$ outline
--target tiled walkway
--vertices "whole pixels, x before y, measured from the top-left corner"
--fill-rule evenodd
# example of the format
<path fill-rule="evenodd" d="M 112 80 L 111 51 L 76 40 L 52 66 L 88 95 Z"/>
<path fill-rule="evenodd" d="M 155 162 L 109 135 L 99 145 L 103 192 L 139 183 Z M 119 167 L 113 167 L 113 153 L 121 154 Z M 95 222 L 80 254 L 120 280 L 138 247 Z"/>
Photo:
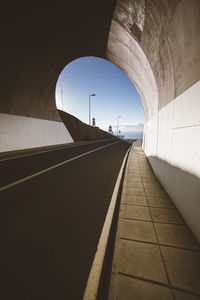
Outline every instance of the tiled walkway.
<path fill-rule="evenodd" d="M 112 274 L 110 287 L 109 300 L 195 300 L 200 299 L 200 247 L 193 235 L 159 183 L 152 170 L 138 140 L 130 153 L 127 166 L 123 188 L 118 225 L 112 270 Z"/>

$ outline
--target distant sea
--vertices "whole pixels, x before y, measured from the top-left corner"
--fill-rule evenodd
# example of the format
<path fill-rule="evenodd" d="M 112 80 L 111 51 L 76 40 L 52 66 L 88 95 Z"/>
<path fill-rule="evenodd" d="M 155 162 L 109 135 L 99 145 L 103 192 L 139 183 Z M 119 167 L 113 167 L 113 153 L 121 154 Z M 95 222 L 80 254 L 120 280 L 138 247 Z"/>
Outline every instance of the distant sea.
<path fill-rule="evenodd" d="M 125 132 L 127 131 L 122 131 L 121 133 L 125 138 L 126 139 L 142 139 L 143 137 L 143 132 L 129 132 L 131 131 Z"/>

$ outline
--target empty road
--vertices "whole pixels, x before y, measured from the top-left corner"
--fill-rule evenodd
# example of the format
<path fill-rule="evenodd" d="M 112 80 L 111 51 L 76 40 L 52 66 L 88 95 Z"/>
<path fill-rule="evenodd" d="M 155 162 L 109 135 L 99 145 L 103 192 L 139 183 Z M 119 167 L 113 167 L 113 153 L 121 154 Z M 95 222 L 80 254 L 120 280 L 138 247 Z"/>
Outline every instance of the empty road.
<path fill-rule="evenodd" d="M 110 140 L 69 146 L 63 149 L 47 151 L 39 154 L 23 156 L 18 158 L 0 161 L 1 178 L 0 207 L 0 299 L 27 299 L 61 299 L 78 300 L 82 298 L 98 242 L 117 177 L 124 157 L 130 145 L 126 141 Z"/>

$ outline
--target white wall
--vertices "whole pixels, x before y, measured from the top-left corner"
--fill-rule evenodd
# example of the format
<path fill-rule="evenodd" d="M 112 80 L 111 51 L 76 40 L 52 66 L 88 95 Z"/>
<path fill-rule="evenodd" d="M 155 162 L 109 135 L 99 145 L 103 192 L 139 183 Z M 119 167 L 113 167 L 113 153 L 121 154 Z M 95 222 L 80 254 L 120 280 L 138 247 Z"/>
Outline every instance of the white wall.
<path fill-rule="evenodd" d="M 62 122 L 58 122 L 52 121 L 33 118 L 19 116 L 0 113 L 0 152 L 16 150 L 37 147 L 73 142 L 72 138 Z"/>
<path fill-rule="evenodd" d="M 188 224 L 200 242 L 200 81 L 194 85 L 163 108 L 148 121 L 145 125 L 145 144 L 144 142 L 145 151 L 156 174 Z"/>

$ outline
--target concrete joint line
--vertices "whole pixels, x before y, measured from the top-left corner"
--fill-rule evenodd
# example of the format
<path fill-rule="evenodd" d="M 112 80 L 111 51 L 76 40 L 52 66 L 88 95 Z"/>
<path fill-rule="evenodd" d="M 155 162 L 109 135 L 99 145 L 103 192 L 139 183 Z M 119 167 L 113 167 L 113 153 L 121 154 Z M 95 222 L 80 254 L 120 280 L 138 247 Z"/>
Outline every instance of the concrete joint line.
<path fill-rule="evenodd" d="M 85 290 L 83 300 L 95 300 L 97 296 L 99 283 L 103 264 L 105 254 L 111 226 L 114 212 L 116 204 L 119 188 L 121 180 L 127 157 L 132 146 L 128 149 L 121 166 L 115 186 L 113 192 L 109 207 L 107 213 L 103 227 L 98 244 L 97 248 L 92 265 Z"/>
<path fill-rule="evenodd" d="M 119 141 L 112 143 L 98 148 L 82 154 L 67 160 L 52 166 L 43 170 L 26 177 L 23 178 L 19 180 L 7 185 L 0 188 L 0 191 L 3 191 L 16 185 L 26 181 L 44 173 L 68 163 L 72 161 L 87 155 L 89 154 L 97 151 L 110 146 L 117 143 L 121 142 L 123 141 Z"/>

